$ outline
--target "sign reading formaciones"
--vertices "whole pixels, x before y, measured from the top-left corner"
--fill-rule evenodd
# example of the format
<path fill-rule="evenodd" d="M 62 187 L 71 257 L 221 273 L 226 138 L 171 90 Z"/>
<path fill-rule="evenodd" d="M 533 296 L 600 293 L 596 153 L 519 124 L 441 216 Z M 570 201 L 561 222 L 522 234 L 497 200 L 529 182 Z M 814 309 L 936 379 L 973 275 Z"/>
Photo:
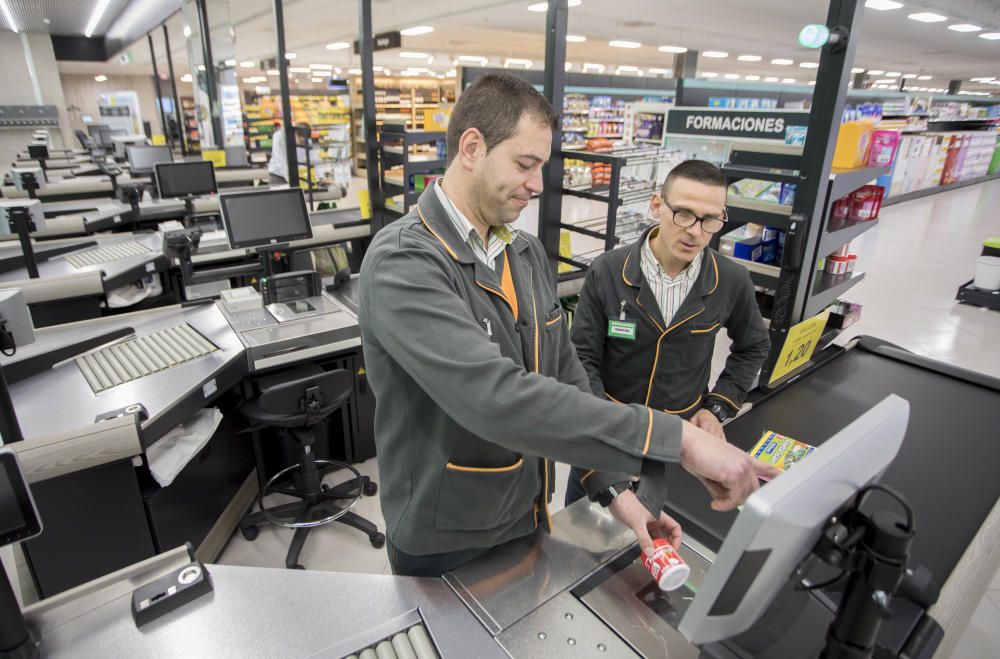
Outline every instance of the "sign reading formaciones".
<path fill-rule="evenodd" d="M 683 135 L 711 136 L 726 138 L 744 138 L 785 141 L 786 131 L 791 126 L 808 127 L 809 111 L 756 110 L 717 108 L 680 108 L 670 108 L 667 114 L 665 133 Z"/>

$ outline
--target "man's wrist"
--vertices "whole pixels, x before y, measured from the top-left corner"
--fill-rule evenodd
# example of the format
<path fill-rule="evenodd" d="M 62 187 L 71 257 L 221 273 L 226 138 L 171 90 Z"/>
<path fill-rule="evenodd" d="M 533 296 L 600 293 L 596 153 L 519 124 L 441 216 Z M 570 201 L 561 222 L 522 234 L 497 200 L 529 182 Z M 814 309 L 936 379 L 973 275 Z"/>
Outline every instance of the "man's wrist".
<path fill-rule="evenodd" d="M 729 409 L 717 401 L 709 399 L 702 408 L 713 414 L 720 423 L 724 422 L 732 416 L 730 413 Z"/>
<path fill-rule="evenodd" d="M 625 491 L 633 489 L 631 481 L 624 481 L 614 484 L 598 492 L 595 499 L 602 507 L 608 507 L 614 500 L 618 496 Z"/>

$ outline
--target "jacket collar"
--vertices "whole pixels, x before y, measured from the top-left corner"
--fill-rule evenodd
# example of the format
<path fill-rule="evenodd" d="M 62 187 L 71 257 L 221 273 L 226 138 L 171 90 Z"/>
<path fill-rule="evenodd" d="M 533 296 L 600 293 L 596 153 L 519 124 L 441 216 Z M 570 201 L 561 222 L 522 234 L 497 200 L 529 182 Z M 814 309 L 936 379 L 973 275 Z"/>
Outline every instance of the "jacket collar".
<path fill-rule="evenodd" d="M 621 274 L 622 278 L 626 284 L 635 288 L 648 288 L 648 284 L 642 274 L 641 261 L 643 247 L 649 235 L 659 225 L 655 225 L 646 229 L 637 241 L 630 245 L 627 251 Z M 715 292 L 718 286 L 719 278 L 716 252 L 709 247 L 705 247 L 702 254 L 701 270 L 698 277 L 692 287 L 690 296 L 704 297 Z"/>
<path fill-rule="evenodd" d="M 417 202 L 418 218 L 428 231 L 438 240 L 453 259 L 465 264 L 473 264 L 478 262 L 471 247 L 467 241 L 467 236 L 461 236 L 451 220 L 433 188 L 428 186 L 421 194 Z M 510 245 L 515 251 L 520 252 L 528 247 L 527 241 L 518 234 Z M 438 186 L 439 178 L 432 182 L 432 186 Z"/>

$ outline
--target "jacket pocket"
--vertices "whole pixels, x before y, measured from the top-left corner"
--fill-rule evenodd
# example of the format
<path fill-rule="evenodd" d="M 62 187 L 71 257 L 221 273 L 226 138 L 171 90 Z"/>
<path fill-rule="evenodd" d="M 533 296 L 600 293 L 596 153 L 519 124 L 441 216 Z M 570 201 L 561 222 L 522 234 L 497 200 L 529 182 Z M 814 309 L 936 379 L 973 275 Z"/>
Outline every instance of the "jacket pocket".
<path fill-rule="evenodd" d="M 714 336 L 721 329 L 721 322 L 711 322 L 692 327 L 689 334 L 696 336 Z"/>
<path fill-rule="evenodd" d="M 551 310 L 545 315 L 544 324 L 546 328 L 557 328 L 563 319 L 564 314 L 561 305 L 557 304 L 555 309 Z"/>
<path fill-rule="evenodd" d="M 435 528 L 439 530 L 478 531 L 494 529 L 510 523 L 530 510 L 530 502 L 523 502 L 524 506 L 518 506 L 517 487 L 523 475 L 524 459 L 520 458 L 512 465 L 501 467 L 477 467 L 447 463 L 441 484 L 435 514 Z"/>

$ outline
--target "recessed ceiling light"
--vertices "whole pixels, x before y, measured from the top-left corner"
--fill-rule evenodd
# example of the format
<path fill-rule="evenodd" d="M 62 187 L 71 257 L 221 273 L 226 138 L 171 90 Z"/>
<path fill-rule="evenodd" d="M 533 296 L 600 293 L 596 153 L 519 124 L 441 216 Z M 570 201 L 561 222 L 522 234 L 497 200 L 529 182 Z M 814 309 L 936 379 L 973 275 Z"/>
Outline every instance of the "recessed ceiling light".
<path fill-rule="evenodd" d="M 457 59 L 461 62 L 475 63 L 484 66 L 488 62 L 488 58 L 480 56 L 460 55 Z"/>
<path fill-rule="evenodd" d="M 971 83 L 972 82 L 989 82 L 995 79 L 995 78 L 991 76 L 987 77 L 988 76 L 984 76 L 982 77 L 976 77 L 970 78 Z"/>
<path fill-rule="evenodd" d="M 539 12 L 543 12 L 547 11 L 548 7 L 548 2 L 542 2 L 540 3 L 535 3 L 528 6 L 528 11 Z M 567 7 L 572 7 L 579 6 L 582 0 L 568 0 Z"/>
<path fill-rule="evenodd" d="M 717 58 L 719 59 L 728 57 L 728 52 L 722 51 L 702 51 L 702 56 L 710 58 Z"/>
<path fill-rule="evenodd" d="M 868 69 L 868 74 L 873 76 L 884 75 L 886 71 L 882 70 L 874 69 L 870 69 L 869 71 Z"/>
<path fill-rule="evenodd" d="M 765 83 L 766 82 L 778 82 L 780 78 L 773 76 L 769 76 L 764 78 Z"/>
<path fill-rule="evenodd" d="M 182 29 L 183 34 L 186 38 L 191 36 L 192 35 L 192 31 L 189 25 L 185 24 Z"/>
<path fill-rule="evenodd" d="M 422 52 L 406 51 L 402 51 L 397 54 L 401 57 L 413 59 L 426 59 L 429 54 Z"/>
<path fill-rule="evenodd" d="M 243 61 L 238 64 L 242 68 L 254 68 L 256 65 L 256 63 L 252 61 Z"/>
<path fill-rule="evenodd" d="M 309 67 L 310 69 L 323 70 L 332 70 L 334 65 L 328 64 L 320 64 L 310 64 Z M 380 67 L 373 67 L 373 69 L 380 69 Z"/>
<path fill-rule="evenodd" d="M 810 80 L 807 84 L 812 86 L 816 84 L 816 81 L 814 80 Z"/>
<path fill-rule="evenodd" d="M 685 53 L 688 49 L 685 47 L 675 46 L 669 45 L 659 46 L 658 50 L 659 52 L 674 53 Z"/>
<path fill-rule="evenodd" d="M 740 55 L 737 57 L 738 61 L 753 62 L 759 62 L 762 58 L 757 55 Z"/>
<path fill-rule="evenodd" d="M 603 64 L 593 63 L 584 63 L 583 70 L 586 72 L 587 69 L 592 69 L 597 71 L 601 73 L 605 70 L 605 66 Z"/>
<path fill-rule="evenodd" d="M 359 68 L 349 68 L 347 72 L 351 75 L 361 75 L 361 69 Z"/>
<path fill-rule="evenodd" d="M 199 64 L 199 65 L 196 67 L 198 71 L 202 71 L 203 72 L 206 70 L 204 65 Z"/>
<path fill-rule="evenodd" d="M 758 75 L 747 75 L 746 77 L 745 75 L 745 80 L 750 81 L 756 81 L 760 80 L 760 76 Z"/>
<path fill-rule="evenodd" d="M 851 69 L 851 73 L 856 74 L 865 72 L 865 69 L 860 67 L 855 67 Z"/>
<path fill-rule="evenodd" d="M 715 78 L 719 76 L 719 74 L 715 72 L 703 72 L 697 75 L 706 78 Z"/>
<path fill-rule="evenodd" d="M 918 75 L 914 73 L 907 73 L 900 76 L 904 79 L 914 79 L 918 78 Z"/>
<path fill-rule="evenodd" d="M 293 52 L 286 52 L 285 55 L 286 60 L 293 60 L 297 58 L 297 54 Z"/>
<path fill-rule="evenodd" d="M 85 29 L 84 33 L 87 38 L 91 37 L 111 1 L 109 0 L 99 0 L 91 16 Z M 10 12 L 6 9 L 7 3 L 3 1 L 4 13 L 12 29 L 16 32 L 14 21 L 9 16 Z"/>
<path fill-rule="evenodd" d="M 918 81 L 919 80 L 929 80 L 933 78 L 933 76 L 929 75 L 921 75 L 917 76 Z"/>
<path fill-rule="evenodd" d="M 896 81 L 891 78 L 882 78 L 880 79 L 876 79 L 875 82 L 877 84 L 892 84 Z"/>
<path fill-rule="evenodd" d="M 19 31 L 13 18 L 10 8 L 5 0 L 0 0 L 0 7 L 7 23 L 10 27 L 14 33 L 18 33 Z"/>
<path fill-rule="evenodd" d="M 785 84 L 792 84 L 796 83 L 796 79 L 794 78 L 784 78 L 780 81 Z"/>
<path fill-rule="evenodd" d="M 224 65 L 226 66 L 233 67 L 237 65 L 237 60 L 233 59 L 228 59 L 224 61 Z"/>
<path fill-rule="evenodd" d="M 778 58 L 770 60 L 771 64 L 782 66 L 786 66 L 793 65 L 794 61 L 790 59 Z"/>
<path fill-rule="evenodd" d="M 103 75 L 98 75 L 93 79 L 97 82 L 103 82 L 107 80 L 107 76 Z"/>
<path fill-rule="evenodd" d="M 884 74 L 886 77 L 893 78 L 897 78 L 901 76 L 900 72 L 889 71 Z"/>
<path fill-rule="evenodd" d="M 570 71 L 572 68 L 572 63 L 568 61 L 564 63 L 564 71 Z"/>
<path fill-rule="evenodd" d="M 318 77 L 312 77 L 310 82 L 317 83 L 322 83 L 324 80 L 324 78 Z"/>
<path fill-rule="evenodd" d="M 422 25 L 424 26 L 416 26 L 400 30 L 400 34 L 406 36 L 415 36 L 429 33 L 434 31 L 434 28 L 431 26 Z"/>
<path fill-rule="evenodd" d="M 280 74 L 279 70 L 275 69 L 268 69 L 265 73 L 269 76 L 279 76 Z"/>
<path fill-rule="evenodd" d="M 191 74 L 190 73 L 186 73 L 181 76 L 182 83 L 183 82 L 191 82 L 193 78 Z"/>
<path fill-rule="evenodd" d="M 920 12 L 908 15 L 909 19 L 921 22 L 932 23 L 946 21 L 948 17 L 931 12 Z"/>
<path fill-rule="evenodd" d="M 948 29 L 953 31 L 960 32 L 977 32 L 982 30 L 982 27 L 970 24 L 956 24 L 948 26 Z"/>
<path fill-rule="evenodd" d="M 532 68 L 533 64 L 532 60 L 528 59 L 508 58 L 504 60 L 504 68 L 508 68 L 511 66 L 519 66 L 528 69 Z"/>
<path fill-rule="evenodd" d="M 732 73 L 727 73 L 722 76 L 726 79 L 735 80 L 739 79 L 741 75 Z"/>
<path fill-rule="evenodd" d="M 903 3 L 892 0 L 866 0 L 865 7 L 876 10 L 883 11 L 898 9 L 902 7 Z"/>
<path fill-rule="evenodd" d="M 347 42 L 334 42 L 326 44 L 325 48 L 329 50 L 340 50 L 348 48 L 352 45 Z"/>
<path fill-rule="evenodd" d="M 586 37 L 581 35 L 569 35 L 569 33 L 566 37 L 566 42 L 577 43 L 582 43 L 586 41 Z"/>
<path fill-rule="evenodd" d="M 638 66 L 628 65 L 619 65 L 616 69 L 616 73 L 621 72 L 638 72 L 639 70 Z"/>
<path fill-rule="evenodd" d="M 672 74 L 672 69 L 654 68 L 648 68 L 648 72 L 653 75 L 664 75 L 664 76 Z"/>
<path fill-rule="evenodd" d="M 311 70 L 307 67 L 289 67 L 288 70 L 291 73 L 311 73 Z"/>
<path fill-rule="evenodd" d="M 985 33 L 977 35 L 980 38 L 991 40 L 996 40 L 1000 39 L 1000 32 L 991 32 L 989 33 Z"/>
<path fill-rule="evenodd" d="M 609 41 L 609 45 L 613 47 L 632 49 L 640 48 L 642 44 L 638 42 L 622 40 L 613 40 Z"/>
<path fill-rule="evenodd" d="M 802 62 L 798 65 L 802 68 L 813 69 L 818 68 L 819 64 L 814 62 Z"/>

